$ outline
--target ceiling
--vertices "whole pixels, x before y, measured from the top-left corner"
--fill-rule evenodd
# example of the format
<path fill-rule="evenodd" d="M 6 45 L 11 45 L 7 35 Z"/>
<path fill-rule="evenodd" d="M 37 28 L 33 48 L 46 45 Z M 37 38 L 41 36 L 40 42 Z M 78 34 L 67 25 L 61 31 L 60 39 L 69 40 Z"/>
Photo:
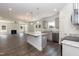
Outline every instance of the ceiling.
<path fill-rule="evenodd" d="M 0 3 L 0 16 L 4 18 L 6 18 L 12 20 L 18 20 L 29 21 L 36 20 L 47 17 L 48 16 L 54 15 L 55 14 L 61 10 L 66 4 L 67 3 Z"/>

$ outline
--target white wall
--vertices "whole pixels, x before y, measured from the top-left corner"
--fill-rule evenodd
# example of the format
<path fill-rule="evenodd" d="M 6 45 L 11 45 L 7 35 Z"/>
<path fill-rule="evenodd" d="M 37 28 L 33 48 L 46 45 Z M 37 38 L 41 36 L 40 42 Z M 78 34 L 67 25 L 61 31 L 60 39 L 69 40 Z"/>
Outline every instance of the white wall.
<path fill-rule="evenodd" d="M 18 25 L 19 29 L 18 28 L 19 32 L 27 32 L 28 30 L 28 23 L 22 22 L 23 21 L 18 21 Z M 23 28 L 21 30 L 21 25 Z"/>
<path fill-rule="evenodd" d="M 11 30 L 17 30 L 19 29 L 18 24 L 12 23 L 3 23 L 5 22 L 1 23 L 0 21 L 0 34 L 10 34 L 11 32 Z M 2 30 L 2 27 L 1 29 L 2 25 L 5 25 L 6 26 L 6 30 Z M 20 31 L 18 31 L 18 32 L 19 32 Z"/>
<path fill-rule="evenodd" d="M 11 30 L 17 30 L 17 33 L 24 32 L 25 31 L 26 33 L 28 29 L 27 28 L 27 23 L 25 23 L 25 24 L 13 21 L 5 20 L 0 19 L 0 34 L 11 34 Z M 6 30 L 2 30 L 2 26 L 5 25 L 6 26 Z M 20 29 L 20 26 L 23 26 L 23 29 Z"/>
<path fill-rule="evenodd" d="M 13 24 L 15 23 L 12 21 L 11 21 L 0 19 L 0 34 L 10 34 L 12 28 L 14 28 Z M 6 30 L 2 30 L 2 27 L 3 25 L 6 26 Z"/>
<path fill-rule="evenodd" d="M 46 27 L 45 25 L 46 29 L 48 29 L 48 22 L 55 22 L 55 28 L 59 29 L 59 12 L 55 13 L 57 14 L 44 18 L 40 20 L 42 21 L 46 21 L 45 22 Z"/>
<path fill-rule="evenodd" d="M 32 23 L 28 23 L 28 32 L 34 32 L 34 22 L 30 22 Z"/>
<path fill-rule="evenodd" d="M 68 4 L 60 11 L 59 18 L 59 43 L 61 43 L 62 38 L 71 34 L 74 35 L 75 34 L 79 34 L 79 27 L 74 25 L 72 25 L 71 20 L 71 16 L 73 8 L 73 4 L 71 3 L 69 4 Z"/>
<path fill-rule="evenodd" d="M 7 35 L 8 30 L 2 30 L 2 26 L 5 25 L 6 25 L 6 29 L 8 29 L 9 25 L 9 24 L 4 23 L 0 22 L 0 34 L 6 33 Z"/>

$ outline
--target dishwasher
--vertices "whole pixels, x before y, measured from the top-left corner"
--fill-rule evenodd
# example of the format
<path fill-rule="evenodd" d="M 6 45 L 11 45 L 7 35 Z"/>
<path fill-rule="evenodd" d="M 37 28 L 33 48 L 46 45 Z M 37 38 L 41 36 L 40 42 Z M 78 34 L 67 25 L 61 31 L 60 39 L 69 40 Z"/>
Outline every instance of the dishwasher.
<path fill-rule="evenodd" d="M 79 37 L 76 37 L 68 36 L 64 38 L 63 37 L 62 46 L 62 56 L 79 56 Z"/>

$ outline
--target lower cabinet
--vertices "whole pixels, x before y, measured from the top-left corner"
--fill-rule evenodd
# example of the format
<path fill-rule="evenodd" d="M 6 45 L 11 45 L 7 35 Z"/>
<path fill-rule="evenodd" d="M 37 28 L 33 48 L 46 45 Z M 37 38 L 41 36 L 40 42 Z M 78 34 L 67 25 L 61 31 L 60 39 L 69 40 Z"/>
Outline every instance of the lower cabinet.
<path fill-rule="evenodd" d="M 42 46 L 44 49 L 47 45 L 47 37 L 48 36 L 44 35 L 42 37 Z"/>
<path fill-rule="evenodd" d="M 62 43 L 62 56 L 79 56 L 79 42 L 75 42 L 66 40 L 63 40 Z"/>

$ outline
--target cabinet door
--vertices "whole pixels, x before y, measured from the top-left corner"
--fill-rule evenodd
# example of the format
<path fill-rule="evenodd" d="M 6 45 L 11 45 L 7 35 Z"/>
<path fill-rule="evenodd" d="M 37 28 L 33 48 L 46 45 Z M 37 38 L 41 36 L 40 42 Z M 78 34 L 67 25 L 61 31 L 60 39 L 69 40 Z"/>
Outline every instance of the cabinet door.
<path fill-rule="evenodd" d="M 52 32 L 47 32 L 48 34 L 47 35 L 47 39 L 50 41 L 54 40 L 52 38 L 52 35 L 53 37 Z"/>
<path fill-rule="evenodd" d="M 47 39 L 46 35 L 43 35 L 42 38 L 42 47 L 45 48 L 47 44 Z"/>

